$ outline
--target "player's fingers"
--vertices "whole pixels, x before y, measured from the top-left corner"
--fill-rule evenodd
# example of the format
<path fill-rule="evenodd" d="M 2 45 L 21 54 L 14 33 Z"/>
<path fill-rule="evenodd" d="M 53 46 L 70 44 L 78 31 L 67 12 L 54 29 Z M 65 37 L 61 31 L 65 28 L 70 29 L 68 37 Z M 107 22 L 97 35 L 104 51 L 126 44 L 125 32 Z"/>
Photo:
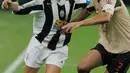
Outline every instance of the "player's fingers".
<path fill-rule="evenodd" d="M 7 1 L 3 1 L 2 6 L 2 8 L 8 8 L 8 6 Z"/>
<path fill-rule="evenodd" d="M 61 29 L 60 33 L 64 33 L 66 31 L 62 30 Z"/>
<path fill-rule="evenodd" d="M 60 28 L 63 29 L 63 30 L 67 28 L 67 25 L 63 26 Z"/>
<path fill-rule="evenodd" d="M 67 27 L 66 26 L 62 26 L 61 29 L 61 33 L 64 32 L 66 32 Z"/>
<path fill-rule="evenodd" d="M 5 1 L 3 1 L 1 6 L 3 10 L 5 7 Z"/>
<path fill-rule="evenodd" d="M 71 33 L 69 32 L 73 29 L 72 28 L 71 26 L 67 28 L 66 31 L 67 33 Z"/>
<path fill-rule="evenodd" d="M 2 8 L 8 8 L 8 4 L 12 2 L 11 0 L 4 0 L 2 4 Z"/>
<path fill-rule="evenodd" d="M 70 31 L 71 34 L 73 30 L 79 27 L 79 25 L 72 27 Z"/>
<path fill-rule="evenodd" d="M 65 30 L 66 33 L 68 33 L 69 28 L 68 26 Z"/>
<path fill-rule="evenodd" d="M 61 28 L 64 32 L 66 32 L 68 31 L 68 25 L 66 25 Z"/>
<path fill-rule="evenodd" d="M 69 33 L 73 33 L 72 32 L 75 28 L 76 27 L 72 27 L 69 31 Z"/>
<path fill-rule="evenodd" d="M 69 22 L 64 21 L 63 25 L 65 25 Z"/>
<path fill-rule="evenodd" d="M 2 3 L 1 8 L 4 9 L 3 2 Z"/>
<path fill-rule="evenodd" d="M 73 33 L 72 32 L 75 28 L 74 26 L 70 31 L 69 33 Z"/>

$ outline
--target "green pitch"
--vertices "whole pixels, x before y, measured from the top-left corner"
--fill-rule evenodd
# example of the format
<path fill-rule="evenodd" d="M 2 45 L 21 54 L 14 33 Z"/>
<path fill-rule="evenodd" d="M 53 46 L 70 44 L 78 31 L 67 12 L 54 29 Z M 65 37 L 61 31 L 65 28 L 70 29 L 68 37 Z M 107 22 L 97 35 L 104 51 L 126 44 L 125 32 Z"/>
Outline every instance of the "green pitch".
<path fill-rule="evenodd" d="M 9 65 L 13 63 L 14 61 L 19 55 L 25 49 L 29 42 L 32 35 L 32 22 L 33 16 L 22 16 L 12 15 L 11 12 L 5 11 L 0 10 L 0 44 L 0 73 L 2 73 L 7 69 Z M 80 61 L 83 55 L 84 55 L 92 48 L 97 44 L 99 35 L 98 36 L 98 31 L 97 26 L 89 26 L 87 27 L 82 27 L 78 29 L 74 30 L 71 41 L 69 44 L 69 57 L 66 62 L 62 69 L 62 72 L 60 73 L 77 73 L 76 68 L 77 65 Z M 23 73 L 24 67 L 24 62 L 22 62 L 13 73 Z M 103 73 L 103 72 L 105 69 L 105 67 L 100 67 L 94 70 L 93 69 L 93 73 Z M 45 69 L 45 65 L 43 65 L 40 70 L 39 73 L 44 73 Z M 129 73 L 130 71 L 128 72 Z"/>

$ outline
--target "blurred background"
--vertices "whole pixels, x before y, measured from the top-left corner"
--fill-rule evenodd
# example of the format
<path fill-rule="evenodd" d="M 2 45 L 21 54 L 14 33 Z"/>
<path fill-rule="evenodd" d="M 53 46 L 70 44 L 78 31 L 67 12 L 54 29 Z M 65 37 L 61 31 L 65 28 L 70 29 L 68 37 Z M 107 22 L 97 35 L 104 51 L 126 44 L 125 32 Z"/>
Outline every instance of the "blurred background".
<path fill-rule="evenodd" d="M 23 73 L 24 65 L 23 59 L 24 55 L 24 51 L 29 42 L 32 35 L 32 23 L 33 15 L 26 15 L 22 16 L 14 15 L 8 10 L 2 10 L 0 7 L 0 73 Z M 97 44 L 99 36 L 98 31 L 98 30 L 97 26 L 89 26 L 87 27 L 82 27 L 78 29 L 74 30 L 74 32 L 72 36 L 71 42 L 69 44 L 69 57 L 66 62 L 62 69 L 62 72 L 60 73 L 77 73 L 76 67 L 77 65 L 80 61 L 83 55 L 84 55 L 92 48 Z M 105 71 L 105 65 L 104 67 L 100 67 L 93 70 L 93 73 L 103 73 L 104 69 Z M 130 0 L 124 0 L 126 5 L 128 6 L 129 12 L 130 10 Z M 39 73 L 44 73 L 45 69 L 45 68 L 44 64 L 41 68 Z M 2 2 L 2 1 L 3 0 L 0 0 L 0 6 Z M 130 70 L 127 72 L 130 73 Z"/>

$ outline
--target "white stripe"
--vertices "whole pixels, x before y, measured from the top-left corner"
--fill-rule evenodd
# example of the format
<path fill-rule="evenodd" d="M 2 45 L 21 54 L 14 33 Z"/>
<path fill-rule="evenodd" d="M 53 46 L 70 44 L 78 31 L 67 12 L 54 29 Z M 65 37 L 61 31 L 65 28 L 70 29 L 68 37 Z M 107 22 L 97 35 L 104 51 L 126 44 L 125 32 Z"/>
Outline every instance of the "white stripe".
<path fill-rule="evenodd" d="M 16 59 L 4 72 L 2 73 L 13 73 L 16 69 L 22 62 L 24 58 L 25 49 Z"/>

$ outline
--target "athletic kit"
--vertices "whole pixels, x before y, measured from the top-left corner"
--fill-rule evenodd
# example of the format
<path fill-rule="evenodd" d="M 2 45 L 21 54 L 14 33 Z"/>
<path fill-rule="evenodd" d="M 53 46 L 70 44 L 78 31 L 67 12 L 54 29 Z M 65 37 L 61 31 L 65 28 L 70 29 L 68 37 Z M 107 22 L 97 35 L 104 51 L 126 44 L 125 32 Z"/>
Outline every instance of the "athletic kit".
<path fill-rule="evenodd" d="M 26 3 L 22 4 L 21 3 L 18 9 L 18 11 L 13 11 L 14 14 L 22 15 L 29 14 L 34 14 L 33 25 L 33 35 L 29 44 L 27 48 L 27 50 L 25 60 L 26 65 L 31 67 L 38 68 L 42 65 L 45 60 L 46 64 L 52 64 L 56 65 L 60 67 L 63 65 L 65 60 L 67 59 L 68 55 L 68 47 L 67 45 L 70 40 L 71 34 L 61 33 L 60 32 L 62 24 L 62 23 L 67 22 L 69 22 L 72 14 L 72 12 L 74 9 L 75 5 L 82 4 L 83 4 L 87 5 L 85 0 L 60 0 L 60 2 L 57 1 L 59 0 L 31 0 Z M 87 0 L 88 1 L 90 0 Z"/>
<path fill-rule="evenodd" d="M 122 73 L 126 73 L 127 70 L 130 62 L 130 18 L 129 13 L 125 5 L 122 0 L 92 0 L 92 2 L 88 7 L 88 8 L 94 6 L 96 11 L 96 13 L 101 14 L 103 12 L 108 12 L 112 14 L 112 16 L 109 22 L 107 23 L 100 24 L 99 27 L 100 36 L 99 43 L 94 49 L 98 50 L 100 53 L 102 57 L 102 60 L 104 64 L 108 64 L 107 67 L 107 71 L 108 69 L 109 73 L 116 73 L 114 72 Z"/>

